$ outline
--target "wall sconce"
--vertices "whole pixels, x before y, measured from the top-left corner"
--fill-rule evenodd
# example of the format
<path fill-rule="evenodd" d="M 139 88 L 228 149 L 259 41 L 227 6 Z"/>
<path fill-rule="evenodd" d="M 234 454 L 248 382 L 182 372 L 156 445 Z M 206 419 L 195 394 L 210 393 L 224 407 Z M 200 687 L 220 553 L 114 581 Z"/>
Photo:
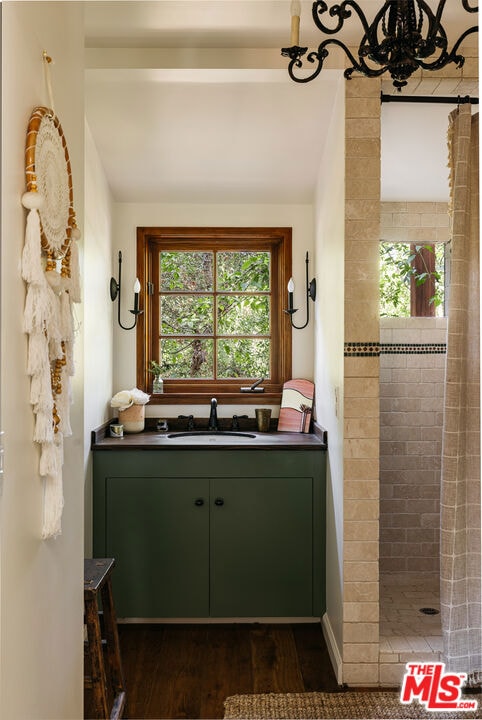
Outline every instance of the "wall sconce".
<path fill-rule="evenodd" d="M 309 257 L 307 251 L 305 260 L 306 266 L 306 321 L 304 325 L 298 326 L 293 323 L 293 314 L 298 311 L 293 306 L 294 283 L 293 278 L 290 278 L 287 288 L 288 290 L 288 308 L 283 311 L 290 315 L 291 324 L 294 329 L 303 329 L 309 324 L 309 298 L 314 302 L 316 298 L 316 280 L 312 279 L 309 283 L 308 278 L 308 273 Z"/>
<path fill-rule="evenodd" d="M 125 330 L 133 329 L 136 325 L 138 315 L 144 312 L 143 310 L 139 310 L 139 294 L 141 289 L 139 281 L 137 277 L 134 284 L 134 308 L 130 311 L 135 317 L 133 325 L 127 327 L 122 324 L 120 317 L 121 295 L 121 276 L 122 254 L 119 250 L 118 259 L 118 281 L 116 281 L 114 277 L 111 277 L 110 284 L 110 296 L 113 303 L 118 297 L 118 323 L 121 328 Z"/>

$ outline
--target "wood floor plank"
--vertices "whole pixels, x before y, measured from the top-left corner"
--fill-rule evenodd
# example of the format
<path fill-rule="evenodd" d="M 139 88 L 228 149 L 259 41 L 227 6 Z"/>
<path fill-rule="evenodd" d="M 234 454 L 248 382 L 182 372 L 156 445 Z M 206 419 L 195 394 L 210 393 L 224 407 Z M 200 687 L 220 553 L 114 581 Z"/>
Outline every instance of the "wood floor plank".
<path fill-rule="evenodd" d="M 223 718 L 225 697 L 237 694 L 267 692 L 298 692 L 318 690 L 333 691 L 338 689 L 319 623 L 304 625 L 285 625 L 239 624 L 178 625 L 174 624 L 120 625 L 119 630 L 122 659 L 127 688 L 130 717 L 139 720 L 175 720 L 179 719 L 200 720 Z"/>
<path fill-rule="evenodd" d="M 253 692 L 257 693 L 278 692 L 303 692 L 303 682 L 299 666 L 291 625 L 260 625 L 252 630 L 250 636 L 251 640 L 253 671 Z"/>
<path fill-rule="evenodd" d="M 203 687 L 201 699 L 200 718 L 222 718 L 224 714 L 224 702 L 227 696 L 239 693 L 248 693 L 252 691 L 253 679 L 249 638 L 243 626 L 239 625 L 216 625 L 209 635 L 210 640 L 208 653 L 202 671 L 202 683 Z"/>
<path fill-rule="evenodd" d="M 330 658 L 323 636 L 321 625 L 317 624 L 296 624 L 292 625 L 293 634 L 301 673 L 303 678 L 304 692 L 335 692 L 339 690 Z"/>
<path fill-rule="evenodd" d="M 157 691 L 163 702 L 158 701 L 157 707 L 162 708 L 162 714 L 156 715 L 154 702 L 151 703 L 149 717 L 176 718 L 200 718 L 200 699 L 203 691 L 200 671 L 205 661 L 205 650 L 208 639 L 208 632 L 205 625 L 171 625 L 166 627 L 164 637 L 163 658 L 156 681 Z"/>

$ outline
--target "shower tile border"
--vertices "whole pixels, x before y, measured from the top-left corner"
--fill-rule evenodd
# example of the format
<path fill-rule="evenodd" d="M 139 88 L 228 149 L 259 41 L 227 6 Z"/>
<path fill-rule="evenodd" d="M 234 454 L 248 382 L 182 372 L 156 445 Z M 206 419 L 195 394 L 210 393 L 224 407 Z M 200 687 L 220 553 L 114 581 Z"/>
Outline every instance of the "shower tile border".
<path fill-rule="evenodd" d="M 428 354 L 446 354 L 447 344 L 443 343 L 384 343 L 376 341 L 368 341 L 364 342 L 346 342 L 344 345 L 344 357 L 378 357 L 381 355 L 405 355 L 409 354 L 413 355 Z"/>

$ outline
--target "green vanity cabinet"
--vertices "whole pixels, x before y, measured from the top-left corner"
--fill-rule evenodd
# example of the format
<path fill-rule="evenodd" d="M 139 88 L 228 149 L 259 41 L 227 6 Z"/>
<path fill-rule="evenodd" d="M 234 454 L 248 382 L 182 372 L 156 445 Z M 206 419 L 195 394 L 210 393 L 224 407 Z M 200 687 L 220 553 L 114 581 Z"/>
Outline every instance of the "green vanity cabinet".
<path fill-rule="evenodd" d="M 122 477 L 106 477 L 105 528 L 105 557 L 116 557 L 116 567 L 113 579 L 117 614 L 122 617 L 138 617 L 209 616 L 209 480 L 194 478 Z"/>
<path fill-rule="evenodd" d="M 94 557 L 114 557 L 116 561 L 113 583 L 117 615 L 122 618 L 293 617 L 318 617 L 324 612 L 324 510 L 325 506 L 324 451 L 253 451 L 243 450 L 179 450 L 167 452 L 144 450 L 94 451 Z"/>
<path fill-rule="evenodd" d="M 218 617 L 235 616 L 311 616 L 313 611 L 312 590 L 313 546 L 312 493 L 312 477 L 247 478 L 215 479 L 211 481 L 212 506 L 210 528 L 210 580 L 211 614 Z"/>

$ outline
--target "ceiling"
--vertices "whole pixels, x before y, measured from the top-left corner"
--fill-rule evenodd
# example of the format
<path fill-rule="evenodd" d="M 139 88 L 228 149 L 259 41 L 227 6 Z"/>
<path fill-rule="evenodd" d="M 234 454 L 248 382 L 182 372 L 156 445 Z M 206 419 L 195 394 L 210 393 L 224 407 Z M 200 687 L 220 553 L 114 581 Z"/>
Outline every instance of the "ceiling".
<path fill-rule="evenodd" d="M 311 203 L 337 87 L 344 83 L 339 70 L 327 69 L 312 83 L 298 84 L 290 80 L 279 47 L 289 44 L 290 0 L 112 0 L 85 2 L 86 82 L 86 116 L 116 202 L 218 203 Z M 389 105 L 383 107 L 382 182 L 384 199 L 444 200 L 447 194 L 445 132 L 450 107 L 443 105 Z M 475 20 L 452 1 L 444 14 L 449 37 L 456 37 Z M 315 48 L 321 41 L 311 19 L 311 0 L 302 0 L 301 42 Z M 381 7 L 381 0 L 361 0 L 368 18 Z M 346 40 L 354 42 L 360 33 L 357 18 L 348 27 L 356 28 Z M 431 168 L 428 176 L 418 171 L 425 166 Z M 415 154 L 406 162 L 412 147 Z"/>

